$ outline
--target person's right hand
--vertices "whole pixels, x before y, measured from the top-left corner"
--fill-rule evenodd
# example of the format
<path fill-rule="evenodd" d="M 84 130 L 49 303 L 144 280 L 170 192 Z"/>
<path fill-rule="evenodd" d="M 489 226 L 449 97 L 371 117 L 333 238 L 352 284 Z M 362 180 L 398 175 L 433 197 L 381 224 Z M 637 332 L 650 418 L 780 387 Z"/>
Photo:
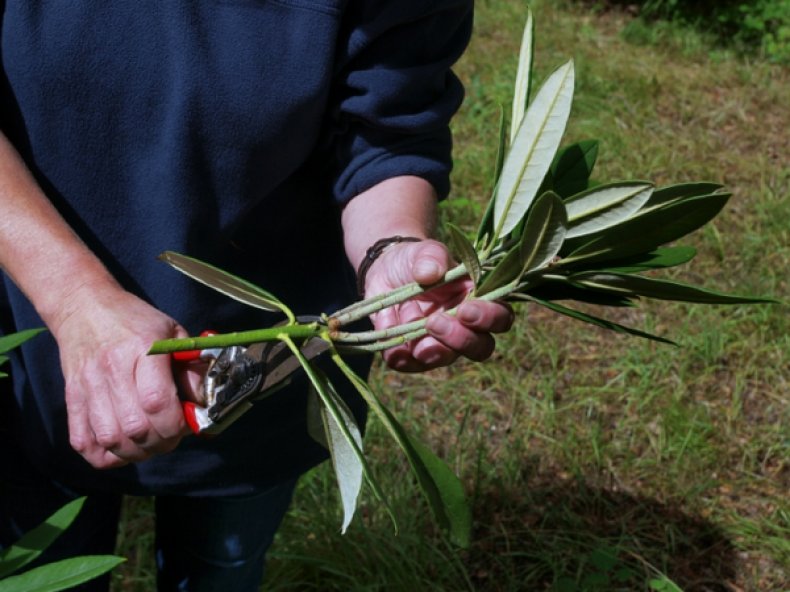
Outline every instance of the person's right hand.
<path fill-rule="evenodd" d="M 146 356 L 153 341 L 166 338 L 187 336 L 186 331 L 170 318 L 120 287 L 98 286 L 84 286 L 64 303 L 64 313 L 52 329 L 58 344 L 64 377 L 70 443 L 90 464 L 99 469 L 113 468 L 173 450 L 189 431 L 185 423 L 168 356 Z M 179 383 L 186 395 L 194 398 L 198 377 L 193 375 L 180 377 Z"/>

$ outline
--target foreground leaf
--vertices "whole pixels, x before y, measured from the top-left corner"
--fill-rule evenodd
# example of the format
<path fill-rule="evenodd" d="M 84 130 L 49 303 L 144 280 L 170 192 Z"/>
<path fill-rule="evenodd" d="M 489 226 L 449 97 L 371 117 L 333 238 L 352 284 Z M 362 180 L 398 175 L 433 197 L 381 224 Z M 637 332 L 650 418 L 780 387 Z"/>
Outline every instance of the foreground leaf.
<path fill-rule="evenodd" d="M 657 189 L 643 207 L 641 211 L 646 211 L 660 207 L 673 201 L 706 195 L 714 193 L 723 187 L 722 185 L 713 183 L 703 182 L 697 182 L 695 183 L 688 183 L 678 184 Z"/>
<path fill-rule="evenodd" d="M 272 294 L 256 285 L 202 261 L 170 251 L 161 254 L 159 258 L 169 264 L 180 272 L 205 285 L 233 299 L 253 307 L 272 312 L 283 312 L 293 323 L 294 317 L 288 307 Z"/>
<path fill-rule="evenodd" d="M 487 206 L 478 228 L 475 244 L 478 249 L 487 249 L 493 246 L 493 227 L 494 205 L 495 201 L 494 196 L 496 194 L 499 180 L 504 162 L 506 151 L 507 138 L 504 115 L 504 111 L 500 105 L 499 132 L 499 139 L 495 164 L 494 177 L 492 196 L 489 200 Z"/>
<path fill-rule="evenodd" d="M 40 556 L 72 523 L 81 510 L 86 498 L 80 497 L 68 503 L 59 509 L 38 526 L 27 532 L 14 544 L 0 552 L 0 579 L 20 569 Z"/>
<path fill-rule="evenodd" d="M 565 205 L 558 195 L 552 192 L 547 192 L 538 199 L 530 210 L 522 236 L 519 248 L 520 260 L 523 274 L 545 267 L 558 253 L 564 241 L 568 225 L 568 218 Z"/>
<path fill-rule="evenodd" d="M 608 262 L 606 268 L 601 270 L 602 272 L 625 273 L 636 273 L 655 269 L 659 269 L 677 266 L 687 263 L 695 257 L 697 252 L 695 248 L 688 246 L 674 246 L 672 247 L 661 247 L 644 255 Z"/>
<path fill-rule="evenodd" d="M 297 345 L 288 337 L 284 335 L 283 340 L 297 359 L 311 382 L 323 406 L 321 414 L 325 429 L 324 441 L 331 454 L 344 508 L 343 534 L 353 518 L 361 484 L 358 471 L 361 471 L 377 499 L 384 503 L 397 530 L 397 522 L 379 484 L 370 471 L 362 449 L 361 435 L 353 416 L 323 373 L 306 359 Z M 333 423 L 329 428 L 325 414 L 330 415 Z"/>
<path fill-rule="evenodd" d="M 439 459 L 433 455 L 427 456 L 418 449 L 392 414 L 381 402 L 365 381 L 354 373 L 337 352 L 332 352 L 332 359 L 354 385 L 369 407 L 376 415 L 404 453 L 408 462 L 427 501 L 434 517 L 440 527 L 447 531 L 451 541 L 464 548 L 469 545 L 470 529 L 470 513 L 463 492 L 463 488 L 455 474 Z"/>
<path fill-rule="evenodd" d="M 46 330 L 45 328 L 33 328 L 6 335 L 0 336 L 0 354 L 4 354 L 13 349 Z"/>
<path fill-rule="evenodd" d="M 769 303 L 774 301 L 769 299 L 746 296 L 730 295 L 677 282 L 621 273 L 586 272 L 572 275 L 569 280 L 577 282 L 588 288 L 604 290 L 625 292 L 651 298 L 676 301 L 717 304 Z"/>
<path fill-rule="evenodd" d="M 448 222 L 447 227 L 450 234 L 450 243 L 452 251 L 458 256 L 476 285 L 479 281 L 482 272 L 481 265 L 476 252 L 474 246 L 460 229 L 454 225 Z"/>
<path fill-rule="evenodd" d="M 493 242 L 505 236 L 519 224 L 534 199 L 555 156 L 568 120 L 573 96 L 574 78 L 573 62 L 568 62 L 550 75 L 528 108 L 515 139 L 505 161 L 495 197 L 494 208 L 494 225 Z"/>
<path fill-rule="evenodd" d="M 83 556 L 62 560 L 39 567 L 19 575 L 10 577 L 0 581 L 0 592 L 56 592 L 68 589 L 93 579 L 111 570 L 126 560 L 122 557 L 106 556 Z"/>
<path fill-rule="evenodd" d="M 534 48 L 534 22 L 531 10 L 528 8 L 525 26 L 523 31 L 513 98 L 512 111 L 510 140 L 512 144 L 524 117 L 528 104 L 530 95 L 532 78 L 532 68 Z"/>
<path fill-rule="evenodd" d="M 571 238 L 595 233 L 616 225 L 630 218 L 642 207 L 652 194 L 653 188 L 652 184 L 640 182 L 621 182 L 599 186 L 572 197 L 565 201 L 568 215 L 568 227 L 567 237 Z"/>
<path fill-rule="evenodd" d="M 485 295 L 514 281 L 520 276 L 523 268 L 521 260 L 520 246 L 516 245 L 509 251 L 483 279 L 481 284 L 476 289 L 474 295 L 479 296 Z"/>
<path fill-rule="evenodd" d="M 604 319 L 599 318 L 564 306 L 557 303 L 543 300 L 530 295 L 522 295 L 520 299 L 531 301 L 563 315 L 620 333 L 623 333 L 640 337 L 647 339 L 673 345 L 678 345 L 670 340 Z"/>
<path fill-rule="evenodd" d="M 362 484 L 364 469 L 363 445 L 361 432 L 352 413 L 324 373 L 314 365 L 313 369 L 325 387 L 323 395 L 314 390 L 314 399 L 318 397 L 319 414 L 322 425 L 325 445 L 329 451 L 340 493 L 344 515 L 341 531 L 344 535 L 356 510 L 358 497 Z"/>
<path fill-rule="evenodd" d="M 608 229 L 594 239 L 573 251 L 564 259 L 563 264 L 583 262 L 588 266 L 591 262 L 625 258 L 652 251 L 662 245 L 682 237 L 699 228 L 716 216 L 727 202 L 731 194 L 722 193 L 698 197 L 670 204 L 637 216 Z"/>

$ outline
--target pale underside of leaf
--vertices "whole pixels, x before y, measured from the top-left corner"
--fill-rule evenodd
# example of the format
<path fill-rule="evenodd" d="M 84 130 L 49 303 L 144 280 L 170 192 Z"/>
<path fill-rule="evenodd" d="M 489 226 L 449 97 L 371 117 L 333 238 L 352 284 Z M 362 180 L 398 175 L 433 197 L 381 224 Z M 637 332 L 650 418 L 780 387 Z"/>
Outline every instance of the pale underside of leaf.
<path fill-rule="evenodd" d="M 633 216 L 646 202 L 650 197 L 653 191 L 653 185 L 646 183 L 623 182 L 597 187 L 578 196 L 573 197 L 565 202 L 568 214 L 569 229 L 566 238 L 571 238 L 593 233 L 615 225 Z"/>
<path fill-rule="evenodd" d="M 272 312 L 283 312 L 290 317 L 288 309 L 280 300 L 267 291 L 249 282 L 202 261 L 174 252 L 168 251 L 160 255 L 161 259 L 182 273 L 195 280 L 233 299 L 253 307 Z"/>
<path fill-rule="evenodd" d="M 430 462 L 426 462 L 427 456 L 415 446 L 393 414 L 385 407 L 363 379 L 357 376 L 335 351 L 331 357 L 351 382 L 403 451 L 434 516 L 439 525 L 448 531 L 451 540 L 462 547 L 469 545 L 470 527 L 468 506 L 463 495 L 463 488 L 455 474 L 447 467 L 439 468 L 443 463 L 437 458 L 431 458 Z"/>
<path fill-rule="evenodd" d="M 546 266 L 558 253 L 563 243 L 567 230 L 568 219 L 565 206 L 560 198 L 556 194 L 549 192 L 539 198 L 531 209 L 523 232 L 520 250 L 522 273 L 528 273 Z"/>
<path fill-rule="evenodd" d="M 352 414 L 325 375 L 305 358 L 301 351 L 289 337 L 284 336 L 283 340 L 299 361 L 313 386 L 320 401 L 321 419 L 325 429 L 323 439 L 331 454 L 341 496 L 344 512 L 342 532 L 345 531 L 353 518 L 362 481 L 361 476 L 364 476 L 376 498 L 384 503 L 397 529 L 395 518 L 380 486 L 371 473 L 363 451 L 360 431 Z M 320 441 L 315 435 L 315 425 L 310 427 L 313 437 Z M 327 415 L 334 421 L 329 423 Z"/>
<path fill-rule="evenodd" d="M 524 116 L 528 104 L 531 84 L 534 43 L 534 22 L 531 10 L 527 9 L 527 18 L 523 32 L 513 98 L 510 139 L 512 144 Z"/>
<path fill-rule="evenodd" d="M 515 139 L 506 158 L 495 197 L 494 220 L 494 241 L 506 235 L 519 224 L 535 197 L 556 154 L 569 117 L 573 95 L 574 79 L 573 61 L 567 63 L 550 75 L 528 108 Z"/>
<path fill-rule="evenodd" d="M 325 438 L 330 454 L 340 492 L 344 515 L 341 532 L 345 533 L 354 515 L 363 478 L 363 465 L 356 451 L 364 452 L 361 432 L 351 411 L 327 379 L 323 377 L 326 382 L 326 393 L 332 401 L 334 408 L 330 409 L 324 404 L 320 406 L 321 419 L 323 424 Z M 353 438 L 354 446 L 347 439 L 347 434 Z"/>

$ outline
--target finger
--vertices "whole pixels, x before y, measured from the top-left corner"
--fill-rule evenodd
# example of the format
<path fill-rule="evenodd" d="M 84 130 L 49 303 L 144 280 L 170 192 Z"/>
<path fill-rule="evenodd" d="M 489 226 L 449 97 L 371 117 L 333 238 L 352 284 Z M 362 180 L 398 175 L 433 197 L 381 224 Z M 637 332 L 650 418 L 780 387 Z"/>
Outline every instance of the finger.
<path fill-rule="evenodd" d="M 100 469 L 117 467 L 128 463 L 114 455 L 108 455 L 107 451 L 98 446 L 88 419 L 88 405 L 82 389 L 72 383 L 67 383 L 66 388 L 67 421 L 69 433 L 70 446 L 93 466 Z"/>
<path fill-rule="evenodd" d="M 412 349 L 412 355 L 415 360 L 423 365 L 424 369 L 431 369 L 452 364 L 459 357 L 459 353 L 446 345 L 432 336 L 425 336 L 414 342 Z"/>
<path fill-rule="evenodd" d="M 457 318 L 463 325 L 476 332 L 502 333 L 510 330 L 514 321 L 514 313 L 509 305 L 497 302 L 488 302 L 480 300 L 470 300 L 460 305 L 458 309 Z"/>
<path fill-rule="evenodd" d="M 487 359 L 493 352 L 495 345 L 494 339 L 489 333 L 473 331 L 451 316 L 444 313 L 437 313 L 428 318 L 426 326 L 430 334 L 449 349 L 475 361 L 481 361 Z"/>
<path fill-rule="evenodd" d="M 141 460 L 149 456 L 162 438 L 149 421 L 138 399 L 136 385 L 134 380 L 135 368 L 134 356 L 139 355 L 136 351 L 130 355 L 127 347 L 118 347 L 111 350 L 105 354 L 104 368 L 105 385 L 114 409 L 114 414 L 122 439 L 114 446 L 107 448 L 128 460 Z M 129 445 L 134 444 L 135 450 Z"/>
<path fill-rule="evenodd" d="M 179 437 L 185 433 L 186 426 L 171 371 L 169 359 L 165 356 L 147 356 L 143 355 L 138 360 L 136 367 L 135 380 L 140 406 L 154 430 L 158 433 L 162 440 L 156 448 L 157 453 L 170 450 L 177 445 Z"/>

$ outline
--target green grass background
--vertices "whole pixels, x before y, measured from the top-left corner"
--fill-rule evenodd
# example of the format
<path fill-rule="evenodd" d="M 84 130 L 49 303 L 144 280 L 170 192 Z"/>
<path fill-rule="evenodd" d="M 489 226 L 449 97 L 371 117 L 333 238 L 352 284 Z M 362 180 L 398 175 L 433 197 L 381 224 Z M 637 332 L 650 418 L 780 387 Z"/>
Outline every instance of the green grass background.
<path fill-rule="evenodd" d="M 482 364 L 464 363 L 416 377 L 377 369 L 371 381 L 410 431 L 429 443 L 461 475 L 474 509 L 474 539 L 469 550 L 456 550 L 437 532 L 399 454 L 374 421 L 365 444 L 402 524 L 396 537 L 385 512 L 367 495 L 347 535 L 339 535 L 340 508 L 330 467 L 322 467 L 302 480 L 293 506 L 272 550 L 263 590 L 386 590 L 595 591 L 599 590 L 790 591 L 790 343 L 787 305 L 719 307 L 657 302 L 632 310 L 594 312 L 678 340 L 679 349 L 617 335 L 534 308 L 521 308 L 516 328 L 498 341 L 495 357 Z M 572 56 L 577 68 L 576 98 L 566 141 L 597 137 L 602 144 L 595 176 L 598 180 L 649 179 L 659 185 L 692 180 L 719 181 L 735 194 L 716 221 L 683 242 L 699 248 L 697 259 L 669 276 L 715 289 L 787 299 L 790 256 L 790 76 L 787 70 L 712 46 L 702 33 L 676 27 L 645 26 L 626 13 L 546 0 L 532 3 L 537 23 L 536 60 L 537 81 Z M 526 4 L 519 0 L 479 0 L 473 44 L 456 69 L 468 88 L 466 101 L 454 124 L 457 150 L 453 197 L 443 205 L 442 217 L 469 229 L 475 226 L 488 195 L 493 166 L 500 104 L 508 110 Z M 129 499 L 118 551 L 131 560 L 115 574 L 114 590 L 153 590 L 150 502 Z"/>

